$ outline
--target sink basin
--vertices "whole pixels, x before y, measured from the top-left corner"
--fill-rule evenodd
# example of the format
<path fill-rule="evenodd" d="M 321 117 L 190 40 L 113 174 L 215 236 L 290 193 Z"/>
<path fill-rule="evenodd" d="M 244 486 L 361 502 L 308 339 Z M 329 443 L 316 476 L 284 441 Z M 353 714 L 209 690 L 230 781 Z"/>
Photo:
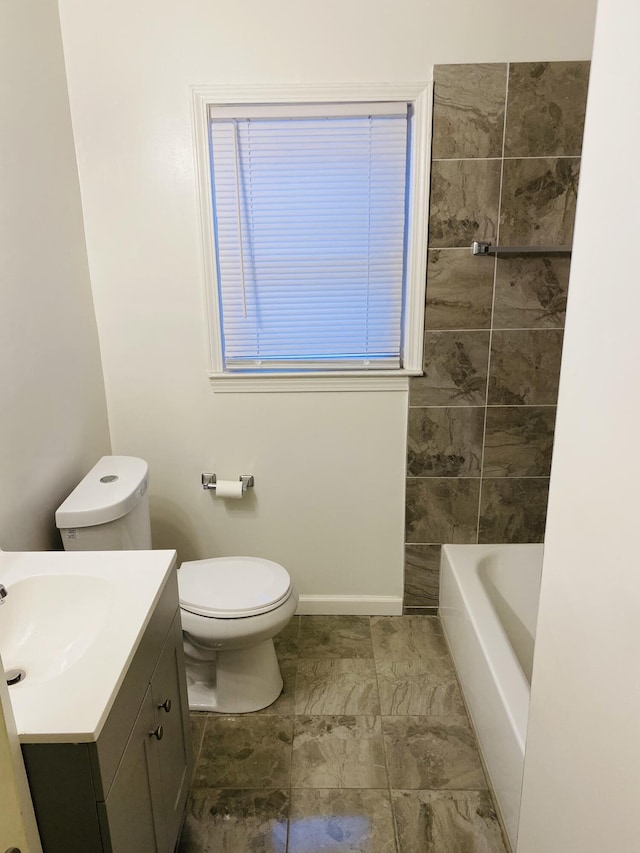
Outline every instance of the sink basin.
<path fill-rule="evenodd" d="M 25 677 L 8 688 L 20 742 L 91 742 L 97 739 L 168 578 L 175 569 L 175 551 L 153 551 L 53 552 L 0 552 L 0 582 L 6 587 L 7 596 L 0 608 L 0 662 L 8 676 L 13 669 L 24 671 Z"/>
<path fill-rule="evenodd" d="M 5 670 L 19 669 L 25 672 L 24 681 L 45 680 L 57 677 L 80 659 L 100 634 L 115 600 L 115 586 L 104 578 L 80 575 L 52 574 L 18 580 L 9 587 L 7 597 L 0 613 L 0 650 Z"/>

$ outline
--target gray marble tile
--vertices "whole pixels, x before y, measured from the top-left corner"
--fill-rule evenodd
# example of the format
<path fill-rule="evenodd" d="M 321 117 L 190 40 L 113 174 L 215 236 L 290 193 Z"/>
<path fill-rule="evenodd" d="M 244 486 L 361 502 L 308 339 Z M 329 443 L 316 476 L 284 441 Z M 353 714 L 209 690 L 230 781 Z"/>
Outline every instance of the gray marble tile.
<path fill-rule="evenodd" d="M 441 550 L 441 545 L 405 545 L 404 585 L 404 606 L 433 607 L 438 607 L 439 597 L 440 554 Z"/>
<path fill-rule="evenodd" d="M 488 791 L 392 791 L 392 800 L 400 853 L 507 853 L 497 816 Z"/>
<path fill-rule="evenodd" d="M 290 622 L 274 639 L 274 644 L 279 661 L 282 661 L 298 657 L 298 641 L 300 626 L 300 616 L 294 616 Z"/>
<path fill-rule="evenodd" d="M 212 715 L 208 721 L 194 778 L 193 787 L 229 787 L 233 788 L 258 787 L 285 787 L 289 786 L 293 729 L 293 717 L 281 716 L 242 715 L 236 716 Z"/>
<path fill-rule="evenodd" d="M 197 763 L 204 735 L 208 714 L 195 712 L 190 712 L 190 722 L 194 763 L 194 770 Z"/>
<path fill-rule="evenodd" d="M 568 245 L 572 244 L 580 164 L 579 158 L 534 158 L 505 160 L 502 186 L 500 220 L 500 245 L 526 246 L 545 245 Z"/>
<path fill-rule="evenodd" d="M 408 459 L 407 474 L 411 477 L 453 477 L 476 476 L 480 475 L 484 420 L 484 409 L 476 407 L 409 408 L 408 425 Z"/>
<path fill-rule="evenodd" d="M 424 478 L 406 480 L 406 542 L 431 544 L 440 543 L 467 544 L 476 542 L 478 508 L 480 484 L 479 479 L 463 478 Z"/>
<path fill-rule="evenodd" d="M 466 247 L 459 249 L 431 249 L 428 253 L 425 328 L 435 330 L 485 329 L 490 327 L 495 260 L 491 257 L 473 256 Z"/>
<path fill-rule="evenodd" d="M 548 477 L 550 472 L 556 411 L 556 407 L 518 406 L 492 407 L 487 408 L 484 454 L 483 477 Z"/>
<path fill-rule="evenodd" d="M 383 716 L 382 721 L 388 774 L 391 787 L 397 789 L 421 789 L 482 790 L 487 788 L 475 740 L 465 716 Z"/>
<path fill-rule="evenodd" d="M 500 257 L 497 262 L 493 327 L 497 329 L 520 328 L 560 328 L 564 326 L 571 259 L 567 256 L 520 256 Z"/>
<path fill-rule="evenodd" d="M 507 65 L 493 64 L 438 65 L 434 66 L 434 111 L 432 149 L 432 158 L 454 158 L 501 157 L 506 89 Z"/>
<path fill-rule="evenodd" d="M 474 240 L 494 242 L 497 231 L 501 165 L 501 160 L 442 160 L 432 162 L 429 231 L 429 248 L 460 247 L 470 247 Z"/>
<path fill-rule="evenodd" d="M 383 715 L 428 715 L 432 716 L 457 715 L 465 715 L 465 709 L 451 661 L 446 657 L 432 656 L 428 659 L 396 660 L 376 660 L 376 667 L 380 696 L 381 710 Z"/>
<path fill-rule="evenodd" d="M 431 607 L 411 606 L 403 606 L 403 615 L 408 616 L 418 616 L 437 617 L 438 613 L 438 608 L 435 606 Z"/>
<path fill-rule="evenodd" d="M 346 658 L 367 658 L 372 656 L 372 651 L 369 618 L 365 616 L 302 616 L 298 641 L 298 653 L 300 658 L 313 659 Z"/>
<path fill-rule="evenodd" d="M 505 135 L 505 156 L 523 157 L 527 156 L 580 155 L 582 144 L 590 63 L 583 61 L 512 63 L 509 69 L 509 89 Z"/>
<path fill-rule="evenodd" d="M 388 791 L 350 789 L 309 790 L 293 789 L 292 796 L 288 853 L 390 853 L 396 853 L 394 826 Z"/>
<path fill-rule="evenodd" d="M 483 479 L 482 484 L 479 536 L 479 543 L 535 543 L 544 541 L 549 482 L 548 478 L 532 478 L 528 479 L 506 478 L 504 479 Z"/>
<path fill-rule="evenodd" d="M 419 616 L 371 616 L 375 657 L 376 661 L 385 660 L 399 661 L 413 659 L 419 659 L 424 661 L 443 660 L 450 665 L 450 657 L 447 649 L 441 624 L 438 618 Z"/>
<path fill-rule="evenodd" d="M 410 406 L 444 405 L 455 406 L 485 405 L 489 347 L 489 331 L 429 331 L 425 333 L 424 347 L 423 376 L 410 378 Z"/>
<path fill-rule="evenodd" d="M 299 660 L 295 702 L 295 713 L 299 715 L 374 715 L 380 713 L 375 667 L 371 659 L 339 659 L 337 660 Z"/>
<path fill-rule="evenodd" d="M 289 791 L 280 789 L 246 790 L 224 789 L 220 790 L 204 788 L 192 791 L 188 804 L 186 819 L 177 853 L 243 853 L 248 850 L 254 853 L 286 853 L 289 804 Z"/>
<path fill-rule="evenodd" d="M 286 659 L 280 662 L 280 669 L 283 680 L 283 691 L 274 703 L 254 713 L 264 716 L 283 715 L 283 716 L 295 714 L 295 695 L 297 671 L 297 661 L 293 659 Z"/>
<path fill-rule="evenodd" d="M 533 330 L 495 330 L 492 336 L 488 400 L 489 405 L 556 405 L 557 398 L 561 359 L 563 330 L 537 329 Z"/>
<path fill-rule="evenodd" d="M 312 788 L 386 788 L 388 784 L 385 767 L 380 716 L 298 716 L 295 720 L 295 733 L 293 751 L 291 783 L 293 787 Z"/>

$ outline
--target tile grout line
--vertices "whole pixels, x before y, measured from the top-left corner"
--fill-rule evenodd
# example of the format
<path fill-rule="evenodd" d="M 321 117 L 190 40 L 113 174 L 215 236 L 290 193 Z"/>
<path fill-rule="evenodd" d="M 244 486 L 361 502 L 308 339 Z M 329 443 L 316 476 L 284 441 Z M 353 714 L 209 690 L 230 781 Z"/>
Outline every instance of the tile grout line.
<path fill-rule="evenodd" d="M 295 661 L 296 669 L 294 685 L 293 698 L 292 729 L 289 776 L 287 822 L 285 849 L 285 853 L 289 852 L 290 833 L 293 798 L 293 788 L 292 784 L 293 768 L 293 758 L 296 728 L 296 698 L 298 683 L 299 643 L 302 624 L 300 615 L 296 615 L 298 622 L 295 647 L 296 651 Z M 280 667 L 280 660 L 278 664 Z"/>
<path fill-rule="evenodd" d="M 494 259 L 493 287 L 490 325 L 489 332 L 489 346 L 487 368 L 482 448 L 476 531 L 476 543 L 480 543 L 480 533 L 482 505 L 487 419 L 488 414 L 491 370 L 491 352 L 494 329 L 494 322 L 498 263 L 497 254 Z M 499 192 L 496 231 L 496 245 L 500 243 L 500 222 L 502 203 L 502 195 L 504 176 L 505 154 L 505 147 L 508 107 L 510 63 L 506 63 L 505 99 L 502 140 Z"/>

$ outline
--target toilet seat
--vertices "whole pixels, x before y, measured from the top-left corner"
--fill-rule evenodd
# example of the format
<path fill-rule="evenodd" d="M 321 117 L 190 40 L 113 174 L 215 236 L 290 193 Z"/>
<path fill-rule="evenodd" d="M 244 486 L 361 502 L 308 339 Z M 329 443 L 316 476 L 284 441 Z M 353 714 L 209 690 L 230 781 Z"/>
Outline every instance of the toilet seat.
<path fill-rule="evenodd" d="M 281 565 L 266 559 L 250 557 L 226 557 L 184 562 L 178 572 L 178 582 L 180 605 L 182 609 L 197 615 L 211 618 L 226 619 L 240 618 L 258 615 L 274 610 L 287 600 L 291 594 L 291 580 L 288 573 Z"/>

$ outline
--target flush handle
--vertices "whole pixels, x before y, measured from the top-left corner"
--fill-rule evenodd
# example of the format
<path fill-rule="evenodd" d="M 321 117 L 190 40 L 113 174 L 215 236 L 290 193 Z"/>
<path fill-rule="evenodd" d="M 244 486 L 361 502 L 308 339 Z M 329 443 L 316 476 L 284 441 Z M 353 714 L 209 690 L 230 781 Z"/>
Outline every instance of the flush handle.
<path fill-rule="evenodd" d="M 172 705 L 171 700 L 172 699 L 168 698 L 163 702 L 158 705 L 158 709 L 164 709 L 165 712 L 168 713 L 170 712 Z"/>
<path fill-rule="evenodd" d="M 162 740 L 164 733 L 163 726 L 159 725 L 154 731 L 150 732 L 150 737 L 155 737 L 158 741 Z"/>

